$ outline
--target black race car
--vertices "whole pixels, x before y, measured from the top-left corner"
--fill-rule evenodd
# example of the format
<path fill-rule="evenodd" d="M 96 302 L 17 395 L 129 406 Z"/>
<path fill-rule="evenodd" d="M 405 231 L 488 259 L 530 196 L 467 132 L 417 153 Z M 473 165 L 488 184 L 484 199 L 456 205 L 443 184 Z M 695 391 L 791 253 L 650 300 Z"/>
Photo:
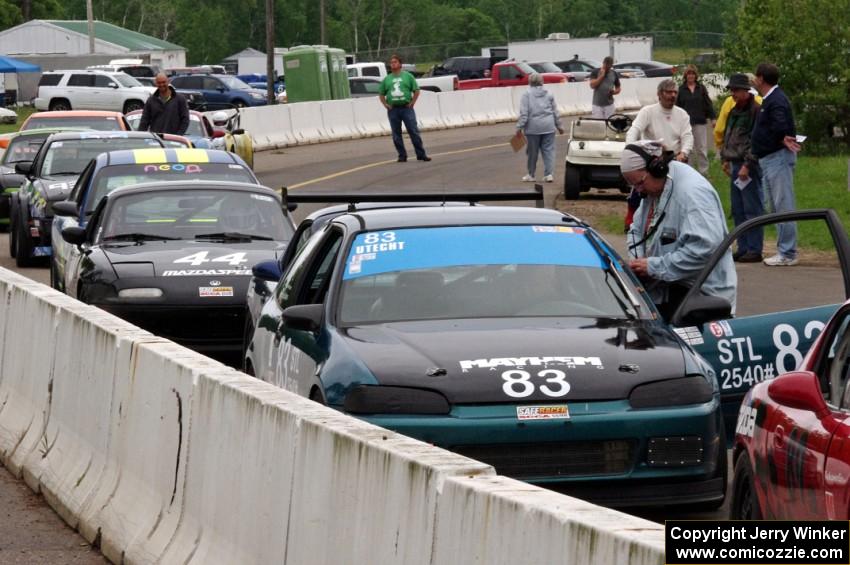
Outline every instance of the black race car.
<path fill-rule="evenodd" d="M 52 253 L 51 240 L 52 204 L 67 197 L 80 174 L 89 162 L 103 152 L 122 149 L 138 149 L 154 147 L 165 147 L 162 140 L 154 134 L 147 132 L 104 132 L 85 131 L 56 133 L 47 138 L 33 160 L 15 163 L 16 172 L 26 177 L 17 193 L 11 195 L 10 214 L 10 252 L 19 267 L 28 266 L 35 257 L 49 257 Z"/>
<path fill-rule="evenodd" d="M 294 231 L 291 219 L 282 209 L 280 195 L 264 186 L 224 181 L 184 181 L 142 184 L 118 189 L 104 196 L 85 228 L 73 226 L 62 229 L 63 240 L 82 249 L 68 261 L 66 293 L 111 312 L 145 329 L 226 361 L 237 362 L 241 350 L 247 288 L 251 277 L 251 266 L 265 260 L 274 260 L 283 252 Z"/>

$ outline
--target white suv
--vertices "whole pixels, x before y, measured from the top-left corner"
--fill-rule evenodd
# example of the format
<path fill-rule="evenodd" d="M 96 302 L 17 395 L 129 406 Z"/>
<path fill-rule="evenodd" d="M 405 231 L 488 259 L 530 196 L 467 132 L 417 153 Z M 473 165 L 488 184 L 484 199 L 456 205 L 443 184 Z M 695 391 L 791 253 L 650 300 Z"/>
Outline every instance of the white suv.
<path fill-rule="evenodd" d="M 39 81 L 38 96 L 34 101 L 36 109 L 56 111 L 67 110 L 105 110 L 125 113 L 143 108 L 145 102 L 151 93 L 151 89 L 142 85 L 134 78 L 122 72 L 114 72 L 98 70 L 66 70 L 45 72 Z"/>

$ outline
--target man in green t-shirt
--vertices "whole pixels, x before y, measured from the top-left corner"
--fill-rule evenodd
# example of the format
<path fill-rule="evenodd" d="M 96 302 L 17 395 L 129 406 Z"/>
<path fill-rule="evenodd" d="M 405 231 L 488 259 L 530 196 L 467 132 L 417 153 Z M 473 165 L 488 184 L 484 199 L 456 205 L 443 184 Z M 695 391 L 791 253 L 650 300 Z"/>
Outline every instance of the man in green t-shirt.
<path fill-rule="evenodd" d="M 393 55 L 390 60 L 390 73 L 381 82 L 379 99 L 387 110 L 392 133 L 393 142 L 398 153 L 398 162 L 407 162 L 407 152 L 403 142 L 401 125 L 403 123 L 411 139 L 418 161 L 432 161 L 426 154 L 419 132 L 415 113 L 413 108 L 418 99 L 420 92 L 417 82 L 412 74 L 402 70 L 402 61 L 398 55 Z"/>

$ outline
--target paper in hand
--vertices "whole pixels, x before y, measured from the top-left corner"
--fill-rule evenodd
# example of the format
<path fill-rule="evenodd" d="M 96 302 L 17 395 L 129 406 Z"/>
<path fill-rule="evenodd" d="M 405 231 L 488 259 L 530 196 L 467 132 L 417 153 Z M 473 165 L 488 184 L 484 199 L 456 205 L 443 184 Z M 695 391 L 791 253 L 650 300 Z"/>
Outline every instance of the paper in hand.
<path fill-rule="evenodd" d="M 752 181 L 751 177 L 747 177 L 745 180 L 740 177 L 737 177 L 734 182 L 735 186 L 737 186 L 740 190 L 744 190 L 750 183 Z"/>
<path fill-rule="evenodd" d="M 514 152 L 520 151 L 526 144 L 526 139 L 524 135 L 517 136 L 511 136 L 510 143 L 512 148 Z"/>

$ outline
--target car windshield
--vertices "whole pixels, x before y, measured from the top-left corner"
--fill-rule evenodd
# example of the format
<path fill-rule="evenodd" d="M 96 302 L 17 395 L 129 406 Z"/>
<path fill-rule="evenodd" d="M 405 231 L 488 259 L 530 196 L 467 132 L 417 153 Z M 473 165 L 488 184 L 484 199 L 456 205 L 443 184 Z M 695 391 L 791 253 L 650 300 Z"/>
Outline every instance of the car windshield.
<path fill-rule="evenodd" d="M 536 72 L 534 68 L 529 65 L 528 63 L 522 62 L 513 63 L 521 69 L 524 73 L 529 74 Z"/>
<path fill-rule="evenodd" d="M 143 86 L 140 82 L 133 77 L 127 74 L 123 73 L 118 73 L 112 76 L 121 86 L 126 87 L 134 87 Z"/>
<path fill-rule="evenodd" d="M 45 133 L 42 135 L 23 135 L 12 138 L 8 147 L 2 157 L 2 164 L 6 165 L 26 161 L 33 161 L 38 151 L 41 147 L 49 134 Z"/>
<path fill-rule="evenodd" d="M 85 197 L 84 209 L 88 214 L 95 209 L 101 198 L 118 187 L 149 182 L 168 181 L 203 181 L 208 180 L 241 182 L 256 184 L 256 180 L 247 168 L 239 164 L 233 163 L 157 163 L 155 164 L 136 164 L 114 165 L 103 167 L 96 175 L 92 184 L 93 187 Z"/>
<path fill-rule="evenodd" d="M 537 62 L 535 63 L 530 63 L 531 67 L 538 72 L 555 73 L 561 73 L 562 71 L 558 66 L 551 62 Z"/>
<path fill-rule="evenodd" d="M 158 140 L 152 137 L 119 137 L 106 136 L 88 138 L 54 141 L 50 144 L 44 157 L 41 172 L 42 177 L 62 174 L 77 175 L 83 170 L 90 160 L 107 151 L 159 147 L 163 146 Z"/>
<path fill-rule="evenodd" d="M 358 234 L 351 246 L 345 264 L 340 302 L 340 320 L 345 325 L 440 319 L 507 317 L 574 316 L 624 318 L 634 314 L 628 298 L 613 274 L 607 271 L 599 255 L 582 228 L 522 225 L 518 226 L 475 226 L 403 229 Z M 632 295 L 637 294 L 631 282 L 622 276 Z"/>
<path fill-rule="evenodd" d="M 239 241 L 251 241 L 252 237 L 263 240 L 287 241 L 292 235 L 292 230 L 285 220 L 279 201 L 270 195 L 246 191 L 212 189 L 200 187 L 193 189 L 173 189 L 118 196 L 110 205 L 102 219 L 97 242 L 130 238 L 139 239 L 143 236 L 153 236 L 161 238 L 191 240 L 207 237 L 216 238 L 240 235 Z"/>
<path fill-rule="evenodd" d="M 200 118 L 196 115 L 190 113 L 189 120 L 189 125 L 184 135 L 186 136 L 207 137 L 203 129 Z M 125 117 L 133 130 L 138 130 L 142 115 L 141 113 L 136 114 L 128 115 Z"/>
<path fill-rule="evenodd" d="M 121 122 L 116 116 L 77 116 L 55 117 L 39 117 L 36 113 L 28 119 L 20 131 L 44 128 L 51 128 L 70 127 L 95 130 L 100 131 L 122 131 L 122 126 Z"/>
<path fill-rule="evenodd" d="M 227 86 L 232 89 L 238 89 L 242 90 L 247 89 L 251 89 L 251 87 L 247 84 L 241 80 L 235 77 L 229 76 L 219 76 L 218 78 Z"/>

